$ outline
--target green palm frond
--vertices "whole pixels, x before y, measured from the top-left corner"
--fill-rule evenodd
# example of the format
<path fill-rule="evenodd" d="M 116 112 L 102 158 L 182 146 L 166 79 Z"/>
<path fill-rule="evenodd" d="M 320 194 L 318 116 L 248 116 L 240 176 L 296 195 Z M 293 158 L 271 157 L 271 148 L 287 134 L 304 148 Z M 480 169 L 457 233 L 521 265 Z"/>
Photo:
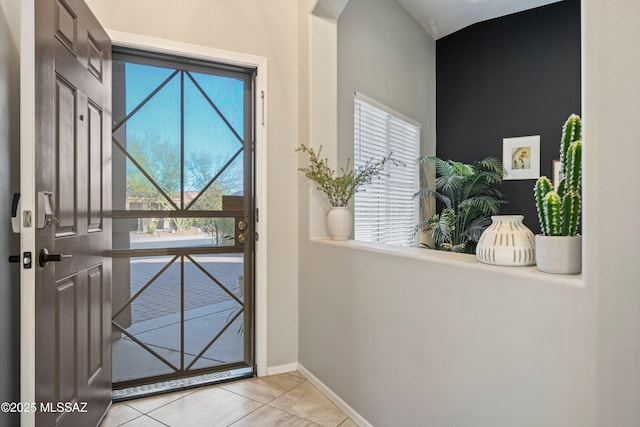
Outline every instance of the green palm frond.
<path fill-rule="evenodd" d="M 469 240 L 473 242 L 478 242 L 481 235 L 487 227 L 491 224 L 491 220 L 486 217 L 479 217 L 470 222 L 466 230 L 466 234 Z"/>
<path fill-rule="evenodd" d="M 438 215 L 434 215 L 428 222 L 428 230 L 430 230 L 436 246 L 440 246 L 445 243 L 451 240 L 455 227 L 455 212 L 451 209 L 445 209 Z"/>
<path fill-rule="evenodd" d="M 484 170 L 491 173 L 493 175 L 499 176 L 501 180 L 504 175 L 505 170 L 502 162 L 495 158 L 491 157 L 486 158 L 474 163 L 474 167 L 478 170 Z"/>
<path fill-rule="evenodd" d="M 452 208 L 452 202 L 450 198 L 446 195 L 440 193 L 434 190 L 427 188 L 423 188 L 416 192 L 413 196 L 414 198 L 419 197 L 419 198 L 432 197 L 441 202 L 448 208 Z"/>
<path fill-rule="evenodd" d="M 457 175 L 464 177 L 469 177 L 473 175 L 475 173 L 473 165 L 471 165 L 465 164 L 460 162 L 450 161 L 451 165 L 453 166 L 454 172 Z"/>
<path fill-rule="evenodd" d="M 506 200 L 506 196 L 499 190 L 495 188 L 491 187 L 490 186 L 483 194 L 487 196 L 493 197 L 497 199 L 504 200 L 502 201 Z"/>
<path fill-rule="evenodd" d="M 434 165 L 437 174 L 435 189 L 422 188 L 414 197 L 427 198 L 434 198 L 442 203 L 444 207 L 441 212 L 419 224 L 420 229 L 431 232 L 435 248 L 442 250 L 471 253 L 475 252 L 475 247 L 480 235 L 491 223 L 490 216 L 498 214 L 501 206 L 506 202 L 504 196 L 495 186 L 501 183 L 504 175 L 504 169 L 501 162 L 494 158 L 488 157 L 472 164 L 440 159 L 436 157 L 421 157 L 418 162 L 429 162 Z"/>
<path fill-rule="evenodd" d="M 425 156 L 419 158 L 418 161 L 419 163 L 430 162 L 435 166 L 437 176 L 450 176 L 455 174 L 453 167 L 448 161 L 440 159 L 434 156 Z"/>
<path fill-rule="evenodd" d="M 500 200 L 490 196 L 476 196 L 464 200 L 458 205 L 461 207 L 472 207 L 477 209 L 481 211 L 484 216 L 498 215 L 500 209 L 500 205 L 507 203 L 503 200 Z"/>
<path fill-rule="evenodd" d="M 440 177 L 436 178 L 436 189 L 440 189 L 446 192 L 456 191 L 460 189 L 465 187 L 466 183 L 466 178 L 462 176 L 458 175 L 453 175 L 448 177 Z"/>

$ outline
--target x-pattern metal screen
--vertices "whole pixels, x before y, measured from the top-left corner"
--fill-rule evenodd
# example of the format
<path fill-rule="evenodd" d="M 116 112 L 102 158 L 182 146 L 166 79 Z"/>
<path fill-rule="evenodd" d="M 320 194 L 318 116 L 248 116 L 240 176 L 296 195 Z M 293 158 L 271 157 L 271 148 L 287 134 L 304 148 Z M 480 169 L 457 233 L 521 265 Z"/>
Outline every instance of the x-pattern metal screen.
<path fill-rule="evenodd" d="M 132 51 L 114 52 L 113 146 L 114 284 L 113 300 L 114 385 L 123 387 L 203 373 L 247 367 L 253 370 L 253 217 L 253 71 Z"/>
<path fill-rule="evenodd" d="M 191 72 L 182 70 L 175 70 L 155 88 L 152 92 L 130 111 L 127 115 L 114 125 L 112 131 L 114 135 L 113 142 L 116 147 L 121 150 L 127 158 L 162 196 L 167 206 L 176 210 L 190 210 L 205 192 L 209 189 L 243 152 L 245 144 L 244 139 L 216 105 Z M 185 79 L 192 83 L 202 97 L 224 124 L 237 143 L 237 150 L 224 156 L 226 162 L 217 170 L 215 174 L 197 194 L 189 200 L 185 201 L 185 180 L 184 167 L 182 168 L 183 172 L 180 177 L 180 201 L 178 206 L 173 196 L 168 194 L 167 188 L 157 181 L 134 153 L 128 151 L 124 145 L 117 137 L 118 131 L 156 96 L 172 81 L 179 80 L 182 91 L 180 101 L 184 102 L 184 93 Z M 180 155 L 183 166 L 185 161 L 184 157 L 185 153 L 184 146 L 185 139 L 184 130 L 184 123 L 181 123 L 181 147 Z M 185 107 L 181 105 L 180 113 L 184 122 Z"/>

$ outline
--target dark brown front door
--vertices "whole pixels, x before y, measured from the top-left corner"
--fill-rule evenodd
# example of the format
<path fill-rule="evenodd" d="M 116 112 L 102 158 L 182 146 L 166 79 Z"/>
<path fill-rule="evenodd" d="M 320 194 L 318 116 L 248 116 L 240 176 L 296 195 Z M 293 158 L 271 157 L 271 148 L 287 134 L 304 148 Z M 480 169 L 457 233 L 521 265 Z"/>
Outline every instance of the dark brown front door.
<path fill-rule="evenodd" d="M 35 178 L 37 206 L 35 218 L 36 234 L 36 252 L 33 259 L 36 272 L 36 397 L 38 408 L 35 421 L 38 427 L 63 426 L 96 426 L 111 403 L 111 351 L 110 347 L 111 271 L 110 168 L 111 43 L 107 35 L 89 9 L 82 0 L 35 0 L 36 56 L 36 119 Z M 47 204 L 52 214 L 47 214 Z"/>

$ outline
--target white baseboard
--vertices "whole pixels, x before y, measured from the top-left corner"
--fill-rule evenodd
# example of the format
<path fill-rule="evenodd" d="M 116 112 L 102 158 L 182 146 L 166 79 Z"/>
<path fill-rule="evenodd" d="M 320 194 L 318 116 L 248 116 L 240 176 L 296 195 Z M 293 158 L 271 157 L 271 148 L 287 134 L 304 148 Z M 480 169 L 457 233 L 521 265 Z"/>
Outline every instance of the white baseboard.
<path fill-rule="evenodd" d="M 276 375 L 284 373 L 296 371 L 297 370 L 299 365 L 296 362 L 282 365 L 267 367 L 267 370 L 266 375 Z"/>
<path fill-rule="evenodd" d="M 300 373 L 317 388 L 356 424 L 360 427 L 374 427 L 366 420 L 336 394 L 303 366 L 297 363 L 297 368 Z"/>

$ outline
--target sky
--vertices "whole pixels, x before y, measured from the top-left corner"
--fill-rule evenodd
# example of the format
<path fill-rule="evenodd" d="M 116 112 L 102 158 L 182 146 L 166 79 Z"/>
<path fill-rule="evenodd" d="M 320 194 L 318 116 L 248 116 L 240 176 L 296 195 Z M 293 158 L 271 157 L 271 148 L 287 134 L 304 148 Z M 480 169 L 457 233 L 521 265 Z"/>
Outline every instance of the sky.
<path fill-rule="evenodd" d="M 184 133 L 185 159 L 205 158 L 211 160 L 210 177 L 214 176 L 218 171 L 242 146 L 240 141 L 224 122 L 186 73 L 179 72 L 147 103 L 126 122 L 126 139 L 128 143 L 135 141 L 141 144 L 154 144 L 159 142 L 166 147 L 174 154 L 175 161 L 179 161 L 181 137 L 181 80 L 184 79 Z M 240 79 L 224 76 L 192 72 L 191 75 L 225 117 L 240 138 L 244 137 L 243 121 L 244 117 L 244 82 Z M 176 69 L 172 69 L 125 62 L 125 78 L 126 115 L 130 114 L 136 107 L 164 81 L 174 73 Z M 242 178 L 242 156 L 238 156 L 228 173 Z M 191 179 L 191 175 L 185 171 L 185 191 L 199 190 L 198 185 Z M 231 191 L 243 189 L 240 181 Z M 122 138 L 122 133 L 116 133 L 116 138 Z M 128 170 L 135 167 L 129 162 Z M 155 171 L 147 171 L 154 177 Z M 153 149 L 146 152 L 154 153 Z"/>

